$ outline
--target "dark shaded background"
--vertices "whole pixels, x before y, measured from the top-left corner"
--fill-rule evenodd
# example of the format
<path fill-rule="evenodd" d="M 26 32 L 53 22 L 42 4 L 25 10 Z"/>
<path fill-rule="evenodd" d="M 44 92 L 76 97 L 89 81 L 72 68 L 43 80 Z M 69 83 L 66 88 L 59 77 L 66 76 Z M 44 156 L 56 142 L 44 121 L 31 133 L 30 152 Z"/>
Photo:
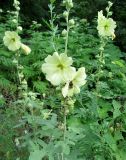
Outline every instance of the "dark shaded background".
<path fill-rule="evenodd" d="M 21 12 L 20 10 L 21 15 L 21 19 L 26 23 L 23 23 L 27 26 L 33 20 L 37 20 L 38 22 L 42 22 L 42 18 L 48 20 L 49 18 L 48 8 L 49 0 L 20 0 L 21 6 Z M 117 22 L 118 27 L 116 33 L 117 36 L 116 41 L 116 45 L 118 45 L 121 49 L 122 51 L 126 51 L 126 0 L 112 0 L 112 1 L 114 4 L 112 8 L 113 12 L 114 12 L 113 17 L 116 22 Z M 97 12 L 102 9 L 104 9 L 107 5 L 108 0 L 73 0 L 74 4 L 73 16 L 76 16 L 81 18 L 85 18 L 90 22 L 97 16 Z M 5 10 L 5 11 L 13 9 L 13 0 L 0 0 L 0 4 L 1 8 Z M 61 4 L 62 0 L 56 0 L 56 11 L 60 12 L 58 13 L 62 12 L 62 8 L 63 9 L 60 4 Z"/>

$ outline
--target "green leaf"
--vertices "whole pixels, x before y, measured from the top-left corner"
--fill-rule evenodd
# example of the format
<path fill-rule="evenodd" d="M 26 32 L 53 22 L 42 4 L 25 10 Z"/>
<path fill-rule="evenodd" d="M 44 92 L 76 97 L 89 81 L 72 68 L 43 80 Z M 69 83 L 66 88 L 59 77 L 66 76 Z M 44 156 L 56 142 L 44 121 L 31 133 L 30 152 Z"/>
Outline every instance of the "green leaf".
<path fill-rule="evenodd" d="M 113 103 L 114 110 L 113 114 L 113 118 L 115 118 L 121 115 L 120 108 L 121 108 L 121 104 L 118 102 L 114 100 L 113 99 L 112 105 Z"/>
<path fill-rule="evenodd" d="M 29 160 L 42 160 L 42 158 L 46 155 L 44 154 L 46 153 L 41 150 L 35 150 L 35 151 L 30 153 L 30 155 Z"/>

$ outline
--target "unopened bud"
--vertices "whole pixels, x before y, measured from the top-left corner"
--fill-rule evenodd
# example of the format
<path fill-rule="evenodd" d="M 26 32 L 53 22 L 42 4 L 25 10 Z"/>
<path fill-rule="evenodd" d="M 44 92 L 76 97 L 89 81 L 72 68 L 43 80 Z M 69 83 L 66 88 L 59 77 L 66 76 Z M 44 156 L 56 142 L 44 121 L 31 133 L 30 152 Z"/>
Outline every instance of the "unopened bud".
<path fill-rule="evenodd" d="M 2 11 L 4 10 L 0 9 L 0 13 L 4 12 Z"/>
<path fill-rule="evenodd" d="M 22 31 L 22 27 L 20 26 L 18 26 L 17 29 L 18 31 Z"/>
<path fill-rule="evenodd" d="M 25 92 L 22 93 L 23 97 L 27 98 L 25 97 L 27 97 L 27 93 Z"/>
<path fill-rule="evenodd" d="M 64 38 L 67 34 L 67 30 L 65 28 L 62 32 L 62 36 L 64 36 Z"/>
<path fill-rule="evenodd" d="M 20 11 L 20 7 L 16 7 L 17 11 Z"/>
<path fill-rule="evenodd" d="M 27 85 L 27 81 L 24 79 L 22 82 L 23 85 Z"/>
<path fill-rule="evenodd" d="M 12 22 L 17 23 L 17 20 L 15 19 L 13 19 Z"/>
<path fill-rule="evenodd" d="M 110 7 L 114 4 L 112 2 L 108 1 L 109 7 Z"/>
<path fill-rule="evenodd" d="M 20 146 L 18 145 L 20 144 L 18 138 L 15 139 L 16 146 Z"/>
<path fill-rule="evenodd" d="M 72 20 L 69 20 L 69 25 L 72 26 L 76 23 L 75 22 L 74 19 L 70 19 Z"/>
<path fill-rule="evenodd" d="M 46 96 L 45 92 L 44 94 L 43 92 L 43 98 L 47 97 Z"/>
<path fill-rule="evenodd" d="M 27 45 L 23 44 L 21 44 L 21 47 L 26 55 L 30 54 L 31 50 Z"/>
<path fill-rule="evenodd" d="M 18 64 L 18 62 L 15 58 L 12 62 L 15 64 Z"/>
<path fill-rule="evenodd" d="M 71 8 L 73 7 L 73 2 L 69 2 L 71 3 L 68 3 L 68 7 Z"/>
<path fill-rule="evenodd" d="M 21 73 L 19 73 L 19 77 L 22 78 L 25 76 Z"/>
<path fill-rule="evenodd" d="M 66 19 L 67 18 L 69 13 L 66 11 L 64 11 L 63 15 Z"/>

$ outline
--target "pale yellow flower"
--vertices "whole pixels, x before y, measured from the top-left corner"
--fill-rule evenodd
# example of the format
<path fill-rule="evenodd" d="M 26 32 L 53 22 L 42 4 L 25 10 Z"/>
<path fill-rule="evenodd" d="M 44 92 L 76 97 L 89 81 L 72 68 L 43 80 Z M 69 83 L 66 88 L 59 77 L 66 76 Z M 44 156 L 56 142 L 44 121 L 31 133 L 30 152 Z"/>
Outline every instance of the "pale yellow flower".
<path fill-rule="evenodd" d="M 109 37 L 113 38 L 115 36 L 114 31 L 115 33 L 116 23 L 112 18 L 107 18 L 104 16 L 103 15 L 103 11 L 99 11 L 101 12 L 98 12 L 98 21 L 97 19 L 98 24 L 97 29 L 100 36 L 105 37 Z"/>
<path fill-rule="evenodd" d="M 44 74 L 45 72 L 46 76 L 46 79 L 51 82 L 54 86 L 56 86 L 62 83 L 66 83 L 67 81 L 71 80 L 71 78 L 74 72 L 75 72 L 75 68 L 71 66 L 73 62 L 72 58 L 67 56 L 67 55 L 63 53 L 61 54 L 56 53 L 58 52 L 53 52 L 55 53 L 51 56 L 50 54 L 45 60 L 45 62 L 42 66 L 42 70 Z"/>
<path fill-rule="evenodd" d="M 21 44 L 21 47 L 26 55 L 30 54 L 31 50 L 27 45 L 23 44 Z"/>
<path fill-rule="evenodd" d="M 84 85 L 86 82 L 86 77 L 85 68 L 83 67 L 81 67 L 77 72 L 75 71 L 71 81 L 67 82 L 66 84 L 62 89 L 62 94 L 64 98 L 68 96 L 69 97 L 74 96 L 72 95 L 80 93 L 80 87 Z"/>
<path fill-rule="evenodd" d="M 16 51 L 16 50 L 20 49 L 21 45 L 21 43 L 20 38 L 16 32 L 12 31 L 7 31 L 6 30 L 5 35 L 3 39 L 4 44 L 7 48 L 8 46 L 8 49 L 12 51 Z"/>

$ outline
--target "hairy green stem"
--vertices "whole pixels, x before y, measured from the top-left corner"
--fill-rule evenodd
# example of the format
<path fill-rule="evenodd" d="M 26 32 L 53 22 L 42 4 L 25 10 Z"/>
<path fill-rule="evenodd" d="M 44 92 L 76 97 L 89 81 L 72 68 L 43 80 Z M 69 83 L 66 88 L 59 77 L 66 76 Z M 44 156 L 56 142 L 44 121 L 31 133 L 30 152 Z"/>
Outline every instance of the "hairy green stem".
<path fill-rule="evenodd" d="M 69 25 L 69 14 L 70 10 L 68 8 L 68 16 L 66 18 L 67 28 L 67 32 L 65 44 L 65 54 L 67 54 L 68 47 L 68 43 L 69 33 L 70 28 Z"/>
<path fill-rule="evenodd" d="M 56 33 L 55 32 L 54 23 L 53 10 L 54 8 L 52 3 L 51 2 L 49 9 L 50 7 L 50 15 L 51 17 L 50 22 L 52 34 L 52 41 L 51 39 L 52 43 L 52 46 L 55 51 L 58 51 L 56 50 L 55 39 Z"/>
<path fill-rule="evenodd" d="M 64 128 L 63 129 L 63 141 L 65 141 L 66 137 L 66 129 L 67 131 L 66 122 L 67 116 L 66 109 L 66 105 L 64 105 L 63 119 Z M 64 153 L 62 151 L 61 156 L 61 160 L 64 160 Z"/>

